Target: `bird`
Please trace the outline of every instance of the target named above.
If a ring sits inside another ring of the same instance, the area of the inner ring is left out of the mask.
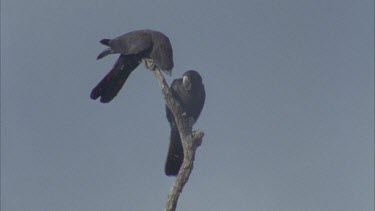
[[[202,78],[198,72],[194,70],[189,70],[184,73],[182,78],[175,79],[171,85],[171,91],[172,95],[181,105],[185,113],[189,119],[192,126],[197,120],[204,106],[205,100],[205,88],[203,83]],[[167,157],[165,165],[165,174],[168,176],[176,176],[178,173],[183,162],[184,156],[182,144],[178,128],[173,114],[170,109],[166,105],[166,116],[171,128],[169,145]]]
[[[134,70],[138,67],[140,63],[144,63],[146,67],[151,70],[158,68],[171,77],[172,70],[174,66],[173,57],[173,50],[169,38],[161,32],[148,29],[132,31],[113,39],[102,39],[100,42],[101,44],[109,47],[98,55],[97,60],[101,59],[110,54],[121,54],[110,71],[93,89],[90,95],[91,99],[95,100],[99,98],[101,103],[108,103],[116,96],[132,72]]]

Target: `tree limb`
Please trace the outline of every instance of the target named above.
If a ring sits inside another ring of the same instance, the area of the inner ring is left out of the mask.
[[[153,72],[155,76],[159,81],[159,82],[166,104],[173,114],[179,131],[183,147],[184,155],[184,159],[181,167],[174,184],[173,185],[168,196],[168,200],[166,206],[166,211],[175,211],[180,193],[182,192],[184,186],[187,182],[193,168],[193,164],[195,157],[196,149],[201,145],[204,134],[203,132],[199,130],[193,131],[189,119],[186,114],[180,103],[175,99],[174,99],[170,89],[159,69],[155,68]]]

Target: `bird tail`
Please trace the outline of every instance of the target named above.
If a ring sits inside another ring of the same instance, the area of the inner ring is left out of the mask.
[[[124,55],[120,55],[119,59],[117,61],[112,69],[99,83],[92,91],[90,97],[95,100],[100,97],[100,102],[105,103],[109,102],[117,95],[119,91],[123,86],[127,79],[131,73],[139,64],[136,58],[129,56]]]
[[[165,174],[168,176],[176,176],[178,173],[180,169],[183,162],[184,157],[183,148],[181,140],[178,129],[176,127],[172,127],[171,131],[169,148],[166,162],[165,167]]]

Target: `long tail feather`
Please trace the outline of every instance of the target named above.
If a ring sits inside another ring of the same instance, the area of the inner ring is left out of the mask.
[[[111,101],[118,93],[123,86],[129,76],[134,69],[139,65],[139,61],[134,57],[130,56],[121,55],[117,61],[112,69],[99,83],[92,91],[90,97],[95,100],[100,97],[100,102],[107,103]]]
[[[178,173],[180,169],[183,162],[184,156],[182,144],[180,136],[177,128],[173,127],[171,129],[171,134],[170,141],[167,158],[165,166],[165,174],[168,176],[176,176]]]

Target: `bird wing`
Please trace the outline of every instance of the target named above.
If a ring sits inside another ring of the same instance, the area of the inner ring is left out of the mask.
[[[134,54],[138,54],[151,49],[153,45],[151,36],[147,31],[143,30],[139,30],[137,31],[129,32],[110,41],[110,48],[116,52],[126,55]]]

